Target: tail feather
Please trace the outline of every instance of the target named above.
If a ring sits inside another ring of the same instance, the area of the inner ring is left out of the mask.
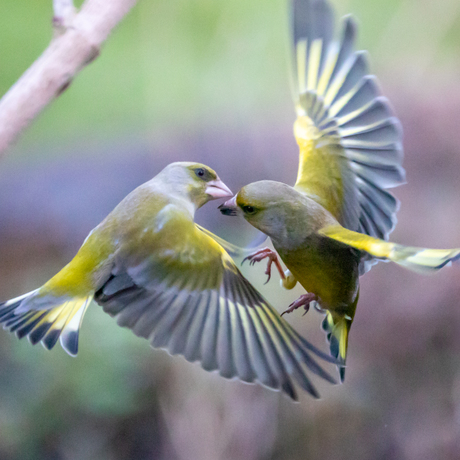
[[[0,304],[0,322],[6,330],[15,333],[18,338],[28,337],[29,341],[34,345],[40,342],[50,351],[60,338],[62,348],[69,354],[75,356],[78,351],[78,335],[82,319],[92,297],[80,298],[70,300],[60,303],[50,301],[49,309],[43,309],[42,301],[39,309],[29,309],[29,305],[33,305],[33,298],[38,291],[34,291]],[[27,300],[27,308],[25,312],[23,301]]]
[[[339,362],[338,366],[340,381],[343,382],[345,377],[346,360],[348,345],[348,336],[352,321],[344,317],[337,317],[334,319],[332,314],[328,310],[322,324],[322,328],[326,334],[330,349],[330,354]]]

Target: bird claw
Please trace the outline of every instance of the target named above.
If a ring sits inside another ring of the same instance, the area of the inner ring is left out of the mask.
[[[290,304],[289,308],[282,312],[280,316],[282,316],[287,313],[291,313],[297,309],[303,306],[305,311],[304,312],[302,316],[304,316],[309,310],[310,306],[310,302],[315,301],[319,300],[318,299],[316,295],[312,293],[307,293],[303,295],[302,295],[296,300],[292,303]]]
[[[265,283],[266,284],[270,281],[271,277],[271,267],[272,263],[274,263],[282,279],[285,279],[285,275],[278,258],[276,252],[268,248],[263,248],[251,254],[243,259],[241,265],[243,265],[246,260],[249,260],[250,267],[268,257],[267,267],[265,273],[268,277]]]
[[[263,284],[265,285],[270,281],[271,277],[271,263],[270,261],[267,265],[267,270],[266,268],[265,274],[267,275],[267,279],[265,283]]]

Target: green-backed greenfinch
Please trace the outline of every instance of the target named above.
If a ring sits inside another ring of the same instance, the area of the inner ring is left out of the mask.
[[[305,371],[305,367],[330,382],[335,381],[311,358],[311,352],[325,359],[329,359],[293,330],[276,312],[241,274],[217,237],[194,223],[194,212],[210,200],[232,196],[231,192],[213,170],[202,164],[181,162],[171,164],[151,180],[131,192],[88,236],[72,261],[40,288],[0,305],[0,323],[20,338],[27,336],[32,344],[40,342],[48,349],[52,349],[59,339],[63,348],[71,355],[77,355],[79,330],[85,311],[93,298],[122,326],[130,328],[137,335],[148,339],[152,346],[165,348],[172,354],[182,354],[188,361],[200,361],[203,368],[210,371],[217,370],[226,378],[236,377],[246,382],[259,382],[275,390],[282,390],[295,400],[294,381],[314,396],[318,396]]]
[[[322,325],[330,344],[331,354],[339,360],[340,378],[344,379],[349,331],[354,317],[359,295],[359,277],[379,260],[388,259],[413,270],[432,272],[460,257],[460,250],[438,250],[407,247],[386,241],[396,222],[397,200],[386,190],[404,182],[403,158],[400,125],[386,99],[382,96],[376,81],[369,73],[366,54],[354,50],[356,24],[350,16],[344,17],[343,32],[339,39],[333,39],[333,13],[325,0],[294,0],[292,10],[294,55],[296,82],[295,104],[297,116],[294,126],[294,134],[300,149],[299,170],[294,188],[280,182],[264,181],[248,184],[220,208],[224,214],[242,214],[247,221],[270,237],[275,249],[288,269],[284,274],[274,252],[265,248],[248,257],[252,263],[269,257],[266,273],[270,276],[270,263],[275,262],[285,288],[292,289],[298,281],[307,291],[285,311],[290,312],[303,305],[307,311],[311,302],[326,315]]]

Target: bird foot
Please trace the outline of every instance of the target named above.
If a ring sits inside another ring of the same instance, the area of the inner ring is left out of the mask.
[[[284,311],[281,315],[282,316],[287,313],[291,313],[295,310],[303,306],[305,311],[303,315],[305,315],[309,310],[311,300],[312,301],[317,301],[318,299],[316,295],[316,294],[311,293],[307,293],[303,295],[302,295],[296,300],[292,303],[290,305],[288,309]]]
[[[268,277],[265,284],[269,283],[271,276],[271,267],[272,263],[274,263],[282,279],[285,279],[285,275],[278,258],[277,254],[272,250],[268,248],[264,248],[251,254],[243,259],[242,264],[247,260],[249,260],[250,265],[254,265],[257,262],[259,262],[266,258],[268,258],[267,266],[265,272]]]

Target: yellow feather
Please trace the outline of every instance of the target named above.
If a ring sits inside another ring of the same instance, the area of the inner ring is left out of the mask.
[[[323,96],[325,92],[333,71],[337,62],[338,54],[336,50],[328,54],[326,63],[324,66],[323,71],[319,80],[318,85],[317,91],[318,95]]]
[[[308,77],[307,90],[315,90],[317,85],[322,46],[322,39],[315,39],[311,45],[310,50],[308,70]]]
[[[329,109],[329,116],[331,117],[335,117],[338,112],[347,104],[354,95],[356,92],[356,88],[354,88],[350,91],[349,91],[336,101],[334,103]]]
[[[460,257],[460,249],[429,249],[406,246],[389,242],[360,233],[351,231],[338,225],[322,228],[319,233],[330,238],[358,249],[364,251],[377,258],[390,260],[398,264],[414,271],[427,273],[435,271],[443,267],[452,261],[457,261]]]

